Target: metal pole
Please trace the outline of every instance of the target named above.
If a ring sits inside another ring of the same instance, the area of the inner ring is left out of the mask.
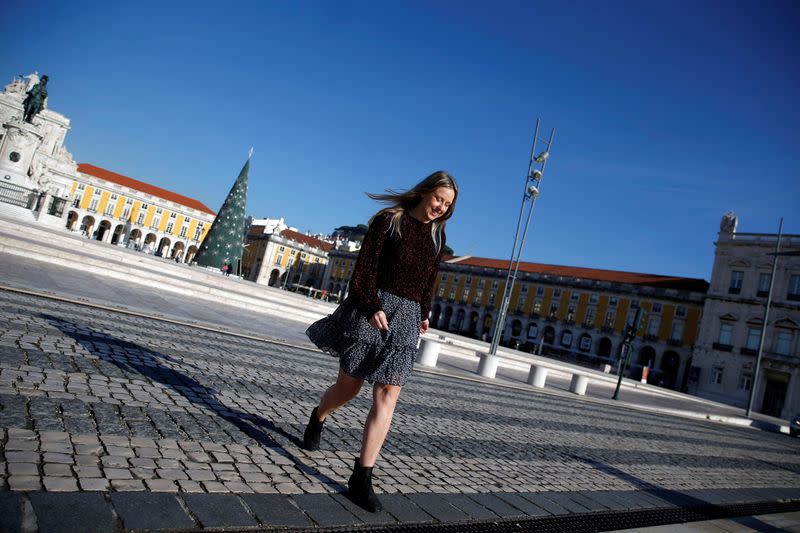
[[[745,416],[750,417],[752,412],[752,406],[755,392],[758,381],[757,381],[766,333],[766,331],[771,303],[777,263],[782,235],[782,230],[783,218],[780,218],[779,229],[773,261],[769,288],[762,326],[761,336],[753,373],[753,377]]]
[[[505,316],[505,310],[510,299],[510,289],[512,285],[512,270],[514,262],[514,258],[517,253],[517,245],[520,226],[525,205],[527,198],[527,190],[531,166],[532,166],[535,155],[535,150],[540,123],[540,119],[538,117],[536,124],[529,162],[528,173],[525,180],[523,188],[523,192],[514,239],[503,296],[496,321],[489,352],[489,355],[495,355],[504,326]]]

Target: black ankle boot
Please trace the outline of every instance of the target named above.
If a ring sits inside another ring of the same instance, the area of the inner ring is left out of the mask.
[[[312,412],[307,426],[304,433],[303,444],[303,449],[310,451],[315,451],[319,449],[321,433],[325,421],[320,421],[317,416],[317,411],[318,407],[315,407]]]
[[[347,495],[351,501],[368,511],[373,513],[381,510],[382,506],[372,487],[372,477],[373,467],[365,467],[361,466],[359,457],[355,461],[353,473],[350,478],[348,484],[349,491]]]

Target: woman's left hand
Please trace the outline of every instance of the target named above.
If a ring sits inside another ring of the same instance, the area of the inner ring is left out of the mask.
[[[422,321],[420,325],[420,335],[424,335],[428,329],[429,327],[429,320],[427,319],[423,321]]]

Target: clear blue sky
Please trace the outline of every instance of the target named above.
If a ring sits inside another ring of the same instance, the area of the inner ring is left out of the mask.
[[[435,169],[449,170],[461,185],[456,215],[448,225],[448,241],[456,253],[505,258],[509,257],[536,116],[557,132],[523,259],[537,262],[709,278],[719,220],[728,209],[739,214],[741,232],[775,232],[781,215],[787,232],[800,234],[800,64],[797,32],[800,4],[790,1],[548,3],[520,2],[97,2],[31,3],[13,0],[2,9],[3,77],[35,70],[50,76],[49,107],[73,119],[67,143],[75,158],[197,198],[217,210],[253,145],[256,149],[251,168],[248,213],[258,217],[285,217],[289,224],[316,233],[365,222],[377,206],[362,193],[409,187]]]

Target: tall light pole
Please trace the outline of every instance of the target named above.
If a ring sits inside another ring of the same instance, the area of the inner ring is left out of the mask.
[[[769,312],[771,304],[778,257],[780,255],[780,248],[782,233],[783,218],[780,218],[779,231],[774,254],[769,288],[762,326],[758,350],[754,368],[752,381],[747,405],[746,416],[750,418],[752,411],[752,405],[758,377],[760,364],[762,357],[764,341],[765,341]]]
[[[522,199],[504,291],[496,321],[489,352],[485,354],[481,354],[478,371],[481,376],[493,378],[496,374],[498,360],[496,356],[497,348],[504,328],[507,311],[517,274],[521,255],[535,205],[536,200],[539,195],[543,174],[550,152],[554,136],[555,128],[551,129],[549,140],[539,139],[540,119],[537,119],[531,150],[529,165],[524,185]],[[528,210],[521,236],[520,229],[526,205]],[[545,145],[543,151],[536,155],[537,141]]]

